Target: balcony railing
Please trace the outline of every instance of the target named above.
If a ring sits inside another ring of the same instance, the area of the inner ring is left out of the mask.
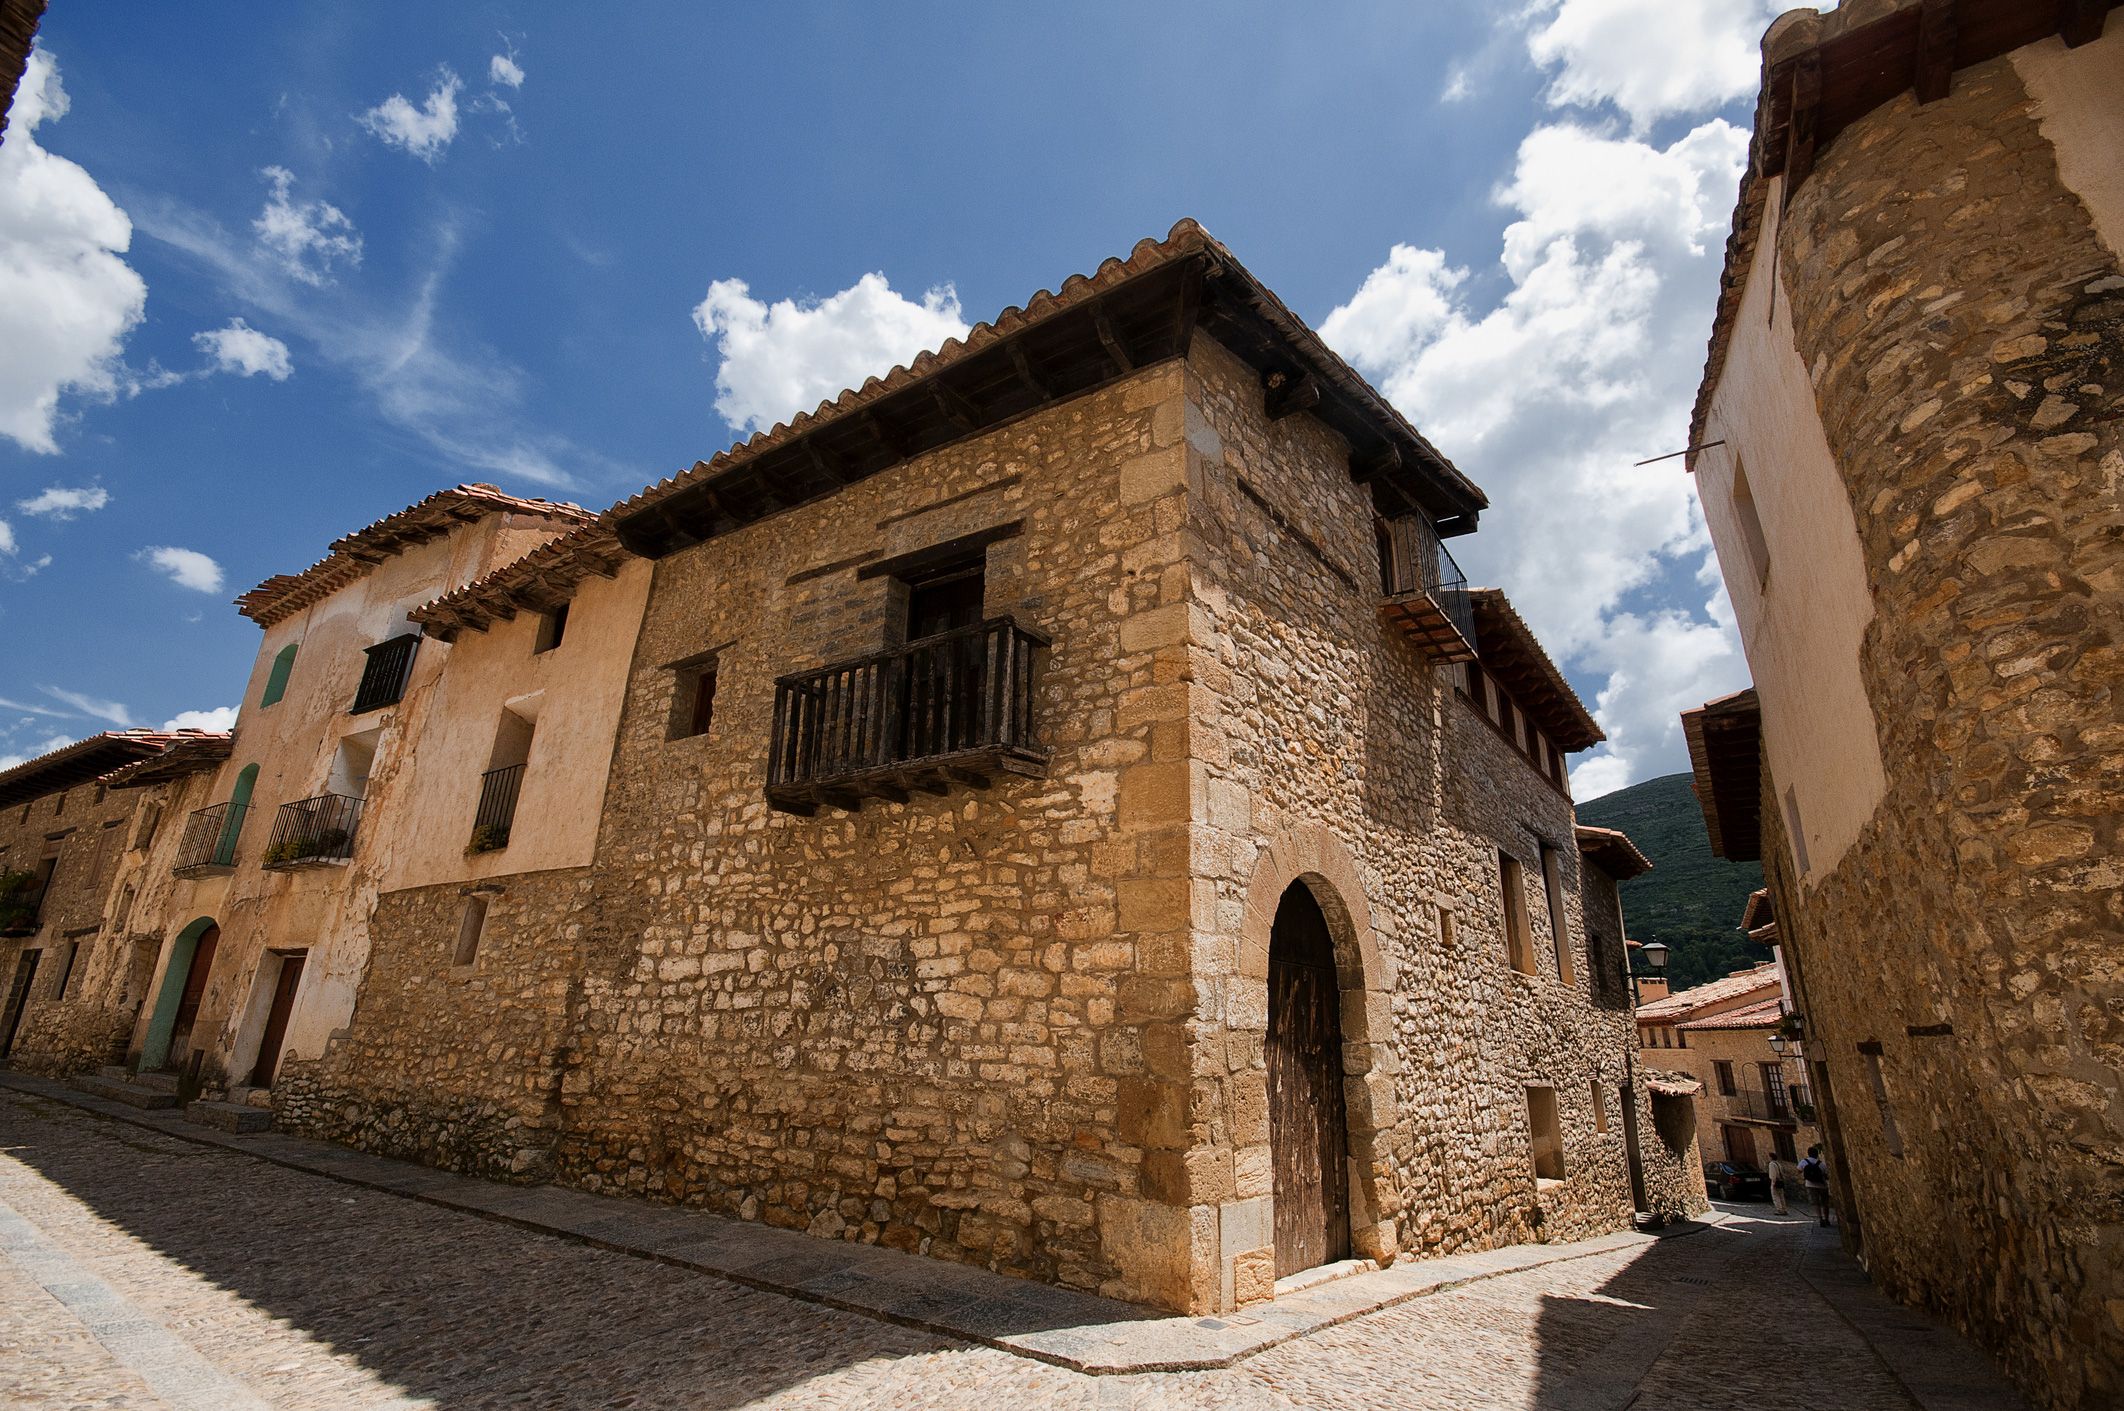
[[[1812,1107],[1811,1095],[1805,1086],[1795,1085],[1782,1090],[1743,1087],[1733,1093],[1720,1095],[1718,1100],[1724,1104],[1728,1116],[1736,1119],[1793,1127],[1802,1121],[1811,1121]]]
[[[782,678],[777,684],[766,793],[771,805],[806,815],[822,803],[854,810],[867,795],[904,803],[912,790],[944,795],[956,787],[987,788],[997,773],[1044,774],[1048,753],[1037,744],[1032,717],[1034,668],[1050,639],[1007,618],[996,619],[929,637],[892,651]]]
[[[262,864],[270,868],[288,868],[348,860],[363,807],[363,799],[330,793],[284,805],[279,809]]]
[[[508,846],[525,766],[519,764],[486,771],[482,776],[479,802],[467,853],[478,853],[498,850]]]
[[[188,816],[173,872],[180,877],[197,875],[234,866],[236,851],[248,805],[224,803],[196,810]]]
[[[367,663],[350,713],[359,714],[389,706],[400,700],[404,692],[420,638],[417,634],[405,634],[366,649]]]
[[[1387,520],[1382,548],[1386,615],[1400,625],[1418,648],[1435,661],[1462,662],[1474,660],[1476,635],[1473,605],[1466,578],[1429,521],[1419,514]]]

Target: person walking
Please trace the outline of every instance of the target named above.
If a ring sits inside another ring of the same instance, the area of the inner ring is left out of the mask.
[[[1767,1175],[1774,1209],[1780,1216],[1789,1214],[1786,1186],[1786,1181],[1791,1169],[1777,1153],[1773,1152],[1767,1163]]]
[[[1826,1227],[1830,1225],[1830,1195],[1826,1165],[1822,1157],[1822,1147],[1818,1144],[1809,1148],[1807,1155],[1800,1164],[1800,1175],[1807,1189],[1820,1225]]]

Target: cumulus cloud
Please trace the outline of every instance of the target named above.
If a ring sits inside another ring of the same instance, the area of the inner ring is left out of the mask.
[[[1679,5],[1663,0],[1546,0],[1529,12],[1528,52],[1539,65],[1557,67],[1546,96],[1554,106],[1612,104],[1626,114],[1638,134],[1659,118],[1709,111],[1753,92],[1760,76],[1760,36],[1788,5],[1786,0],[1693,0]]]
[[[189,729],[217,732],[225,732],[233,728],[238,711],[236,706],[231,705],[212,709],[183,711],[163,723],[159,729],[168,732]]]
[[[496,54],[490,59],[489,72],[490,82],[497,86],[505,86],[511,89],[521,88],[525,81],[526,73],[516,60],[513,49],[507,54]]]
[[[882,273],[869,273],[850,287],[821,300],[765,303],[752,297],[744,280],[715,280],[692,315],[698,328],[714,345],[721,360],[716,379],[716,409],[730,425],[741,430],[766,428],[937,346],[967,332],[955,290],[948,285],[926,291],[918,302],[894,292]]]
[[[436,85],[419,107],[397,92],[356,119],[360,124],[387,145],[397,147],[432,165],[440,158],[458,132],[459,120],[457,97],[463,86],[462,81],[447,65],[439,69]]]
[[[101,486],[71,487],[52,486],[32,497],[17,501],[17,508],[26,514],[64,521],[105,507],[110,501],[110,494]]]
[[[1671,578],[1700,579],[1709,543],[1678,461],[1636,468],[1633,462],[1680,446],[1709,328],[1728,206],[1746,150],[1747,134],[1716,118],[1663,147],[1570,124],[1547,124],[1526,136],[1497,199],[1516,215],[1502,234],[1500,264],[1509,286],[1486,308],[1469,293],[1476,283],[1440,251],[1401,244],[1321,326],[1322,335],[1428,432],[1493,498],[1480,533],[1453,546],[1473,577],[1502,586],[1565,666],[1605,679],[1595,710],[1612,739],[1576,771],[1582,796],[1624,784],[1654,768],[1680,767],[1673,712],[1745,681],[1728,614],[1653,602]]]
[[[226,328],[198,333],[193,339],[194,344],[212,359],[214,371],[236,373],[243,376],[263,375],[274,381],[285,381],[292,373],[292,362],[286,343],[250,327],[240,318],[233,318]]]
[[[54,435],[62,395],[110,398],[124,385],[120,358],[126,338],[143,317],[147,291],[144,279],[121,258],[131,247],[132,222],[80,165],[45,151],[36,140],[39,127],[64,117],[69,105],[55,58],[41,49],[30,55],[13,107],[5,142],[0,142],[0,433],[28,450],[51,455],[59,449]]]
[[[270,187],[267,203],[252,225],[260,245],[287,275],[316,288],[330,283],[338,265],[359,266],[363,252],[362,237],[342,210],[324,201],[296,202],[290,198],[295,176],[285,167],[273,166],[260,170]]]
[[[75,742],[75,736],[54,733],[35,739],[18,749],[0,753],[0,770],[6,770],[53,752]]]
[[[181,587],[204,593],[216,593],[222,590],[224,579],[222,567],[208,555],[188,548],[168,546],[150,546],[139,551],[136,557],[167,576]]]

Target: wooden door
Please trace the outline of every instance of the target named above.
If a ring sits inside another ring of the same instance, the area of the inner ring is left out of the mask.
[[[170,1047],[173,1051],[181,1040],[187,1039],[196,1018],[218,944],[218,926],[210,926],[197,938],[172,1026]]]
[[[1751,1132],[1745,1128],[1729,1124],[1722,1124],[1722,1131],[1726,1153],[1726,1160],[1736,1165],[1752,1167],[1756,1165],[1754,1140]]]
[[[1279,1277],[1347,1258],[1350,1250],[1347,1187],[1348,1172],[1338,988],[1331,938],[1319,906],[1304,883],[1294,883],[1283,896],[1272,931],[1269,972],[1269,1023],[1266,1054],[1272,1162],[1276,1272]]]
[[[0,1013],[0,1058],[10,1053],[26,1004],[41,954],[40,950],[26,950],[20,954],[14,976],[8,992],[4,1013]]]
[[[255,1087],[271,1087],[306,958],[306,952],[294,952],[283,956],[257,1059],[250,1082]]]
[[[1634,1084],[1624,1084],[1620,1090],[1621,1113],[1625,1147],[1626,1167],[1634,1209],[1640,1212],[1649,1212],[1639,1140],[1638,1120]]]

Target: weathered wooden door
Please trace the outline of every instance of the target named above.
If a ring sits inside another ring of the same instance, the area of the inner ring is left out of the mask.
[[[1280,1277],[1348,1257],[1350,1248],[1347,1191],[1347,1151],[1338,986],[1331,936],[1317,902],[1303,883],[1294,883],[1282,897],[1270,937],[1269,1020],[1266,1055],[1272,1160],[1276,1274]]]
[[[1754,1166],[1756,1149],[1752,1133],[1746,1128],[1731,1124],[1721,1124],[1721,1128],[1727,1161],[1738,1166]]]
[[[306,952],[294,952],[283,956],[257,1059],[250,1084],[256,1087],[271,1087],[306,958]]]
[[[218,926],[209,926],[197,939],[172,1027],[169,1051],[174,1053],[180,1043],[187,1040],[196,1018],[218,944]]]
[[[15,973],[8,992],[4,1013],[0,1013],[0,1058],[10,1053],[27,1001],[41,953],[39,950],[25,950],[19,957]]]

